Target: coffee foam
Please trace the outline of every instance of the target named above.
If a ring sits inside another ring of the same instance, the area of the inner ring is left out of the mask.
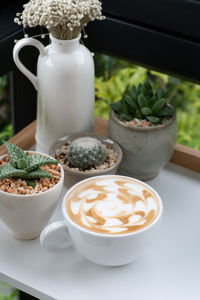
[[[144,184],[132,179],[117,176],[119,177],[100,177],[86,181],[74,188],[67,197],[66,208],[68,214],[72,221],[84,228],[98,233],[109,234],[122,234],[137,231],[147,226],[153,222],[157,216],[160,208],[158,199],[154,192]]]

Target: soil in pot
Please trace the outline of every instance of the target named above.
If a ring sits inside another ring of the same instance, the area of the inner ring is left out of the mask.
[[[89,169],[85,170],[82,170],[78,168],[70,167],[66,154],[69,148],[70,144],[71,143],[67,143],[64,145],[56,151],[56,153],[55,157],[63,166],[65,168],[72,171],[78,171],[84,173],[92,172],[92,171],[96,172],[98,170],[105,170],[115,165],[117,161],[118,157],[118,153],[116,153],[114,149],[111,146],[111,145],[105,143],[101,143],[105,146],[106,152],[106,159],[102,164],[98,166],[94,166]]]
[[[119,118],[119,120],[125,124],[127,126],[131,128],[135,127],[136,128],[147,128],[151,127],[152,128],[167,124],[171,119],[171,117],[165,117],[162,121],[162,122],[157,124],[153,124],[153,123],[145,119],[140,119],[134,118],[133,120],[129,121],[123,120]]]

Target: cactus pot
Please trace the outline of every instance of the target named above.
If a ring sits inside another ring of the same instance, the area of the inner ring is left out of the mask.
[[[107,137],[91,133],[83,133],[79,134],[70,134],[63,137],[54,142],[51,146],[49,152],[50,155],[55,158],[57,150],[67,143],[71,143],[72,141],[81,137],[90,137],[95,138],[102,142],[111,146],[118,155],[118,156],[117,160],[115,164],[106,169],[100,170],[94,170],[85,172],[81,171],[73,170],[67,168],[63,165],[64,170],[65,174],[64,183],[67,188],[68,188],[80,181],[86,179],[90,177],[104,175],[116,174],[119,165],[122,159],[122,151],[119,145],[118,144]]]
[[[172,116],[166,123],[151,127],[130,127],[125,122],[121,121],[113,111],[111,111],[108,126],[109,137],[115,141],[121,146],[123,153],[123,158],[119,168],[119,173],[124,175],[133,177],[142,180],[148,180],[157,176],[162,168],[168,163],[172,155],[174,147],[176,142],[177,130],[176,115]]]

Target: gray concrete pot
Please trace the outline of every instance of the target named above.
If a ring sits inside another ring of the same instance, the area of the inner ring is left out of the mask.
[[[171,117],[167,123],[155,126],[156,127],[130,127],[126,125],[123,121],[122,122],[112,110],[109,118],[108,129],[109,137],[115,141],[121,146],[123,153],[123,158],[121,163],[119,167],[119,173],[128,176],[143,180],[147,180],[157,176],[162,168],[168,163],[172,155],[177,135],[177,129],[176,116]]]
[[[118,155],[118,157],[117,161],[114,165],[110,167],[105,170],[96,170],[84,172],[71,170],[63,166],[64,171],[65,175],[64,179],[64,183],[67,188],[69,188],[73,185],[80,181],[90,177],[104,175],[116,174],[119,165],[122,159],[122,151],[119,145],[107,137],[99,135],[92,133],[83,133],[79,134],[70,134],[63,137],[54,142],[51,146],[49,150],[50,155],[54,157],[55,159],[56,151],[68,142],[72,142],[73,140],[78,138],[81,137],[88,136],[93,137],[106,144],[110,145]]]

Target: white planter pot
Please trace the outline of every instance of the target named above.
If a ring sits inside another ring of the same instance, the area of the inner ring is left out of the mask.
[[[37,118],[36,141],[36,151],[48,153],[50,145],[56,140],[67,133],[78,133],[87,131],[89,132],[93,131],[94,97],[94,64],[92,56],[87,48],[80,44],[80,36],[72,40],[59,40],[50,36],[51,44],[45,47],[37,40],[32,38],[25,38],[18,41],[13,50],[13,57],[17,66],[30,80],[38,92]],[[37,47],[40,53],[37,68],[37,77],[30,72],[20,61],[18,56],[20,49],[28,45]]]
[[[0,190],[0,219],[4,222],[8,229],[11,235],[18,239],[25,239],[23,240],[32,239],[38,237],[52,215],[57,204],[59,199],[60,194],[62,190],[64,178],[64,171],[61,165],[59,164],[61,168],[61,177],[58,183],[53,187],[46,191],[36,194],[23,195],[13,194],[7,193]]]

